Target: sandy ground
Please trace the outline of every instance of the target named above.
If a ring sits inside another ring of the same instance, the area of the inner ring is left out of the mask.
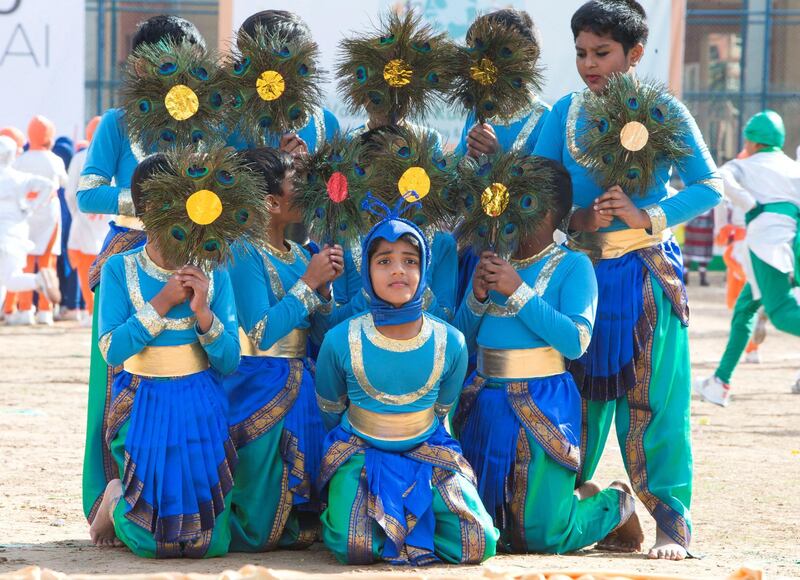
[[[279,552],[257,555],[230,555],[218,561],[148,561],[134,557],[124,549],[98,549],[90,545],[80,500],[90,333],[70,323],[60,323],[52,328],[0,328],[0,569],[1,573],[34,564],[69,573],[109,573],[173,571],[214,573],[251,564],[316,576],[363,572],[366,578],[388,567],[349,568],[338,565],[320,544],[305,552]],[[613,556],[589,550],[571,556],[498,556],[483,566],[511,571],[564,569],[623,570],[657,574],[678,574],[693,578],[723,578],[747,561],[763,567],[771,577],[800,577],[800,396],[789,394],[790,383],[800,366],[800,339],[783,335],[770,328],[760,365],[742,365],[735,377],[735,401],[725,410],[694,399],[691,418],[695,452],[694,549],[702,558],[679,563],[648,561],[644,555]],[[721,277],[716,274],[713,288],[692,287],[692,371],[702,375],[712,372],[727,337],[729,313],[725,310]],[[601,483],[624,477],[618,446],[612,436],[597,478]],[[478,569],[444,566],[425,570],[425,574],[470,577]],[[653,521],[642,514],[648,543],[654,539]]]

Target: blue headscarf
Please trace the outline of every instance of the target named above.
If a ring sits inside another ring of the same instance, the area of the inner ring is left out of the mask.
[[[423,232],[410,221],[399,217],[400,212],[417,204],[408,205],[404,209],[402,199],[396,208],[392,210],[369,194],[362,207],[378,215],[371,207],[377,205],[383,210],[384,218],[371,229],[364,238],[362,244],[362,255],[366,261],[361,270],[363,287],[370,299],[370,306],[374,324],[378,326],[396,325],[411,322],[420,318],[423,310],[423,295],[426,288],[426,273],[430,263],[430,250]],[[394,243],[404,235],[411,235],[418,241],[420,252],[420,277],[419,284],[411,300],[399,307],[395,307],[377,296],[372,288],[368,255],[370,247],[382,239]]]

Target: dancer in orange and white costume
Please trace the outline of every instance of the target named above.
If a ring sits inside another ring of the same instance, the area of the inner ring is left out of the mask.
[[[4,298],[7,289],[16,292],[38,290],[54,301],[61,301],[57,277],[53,269],[43,269],[36,274],[22,272],[26,262],[26,254],[31,244],[28,238],[28,216],[36,207],[47,203],[49,197],[53,190],[54,183],[48,179],[18,171],[12,168],[17,152],[17,144],[10,137],[0,136],[0,303]]]
[[[29,149],[20,155],[15,164],[15,169],[44,177],[54,182],[54,190],[66,186],[67,176],[63,161],[50,150],[54,142],[55,128],[52,122],[42,116],[35,116],[31,121],[28,128]],[[25,271],[31,273],[38,270],[55,268],[55,257],[60,254],[60,244],[56,243],[60,238],[61,217],[59,200],[54,196],[37,208],[29,218],[29,234],[33,247],[28,256]],[[43,294],[39,296],[38,311],[34,320],[32,291],[25,291],[18,296],[18,313],[8,320],[13,324],[32,325],[36,322],[49,325],[53,324],[52,304]]]

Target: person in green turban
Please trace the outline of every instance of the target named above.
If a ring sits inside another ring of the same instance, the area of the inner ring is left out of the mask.
[[[746,158],[731,161],[720,169],[728,198],[746,212],[747,235],[745,240],[748,251],[744,266],[748,281],[735,304],[728,343],[718,367],[713,376],[695,381],[695,390],[705,400],[724,407],[730,402],[730,378],[751,336],[758,311],[762,304],[769,319],[778,330],[800,337],[800,304],[797,297],[798,275],[800,271],[800,164],[784,154],[785,128],[781,116],[774,111],[766,110],[753,116],[746,125],[744,131]],[[791,390],[800,395],[800,376]]]

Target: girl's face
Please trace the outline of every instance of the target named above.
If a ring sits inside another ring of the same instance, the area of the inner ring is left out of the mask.
[[[279,218],[283,223],[290,224],[302,222],[302,217],[300,208],[294,205],[293,201],[296,194],[294,186],[295,171],[288,171],[281,183],[281,191],[280,195],[275,195],[271,194],[266,197],[269,211],[275,217],[279,216]]]
[[[400,239],[395,242],[389,242],[383,239],[378,241],[378,245],[369,262],[370,278],[375,295],[395,307],[399,307],[410,301],[416,293],[420,280],[420,255],[419,250],[405,240]]]
[[[615,73],[627,73],[637,65],[643,54],[644,48],[642,44],[635,45],[626,55],[622,44],[612,39],[610,35],[599,36],[589,31],[581,31],[575,40],[577,70],[588,88],[595,93],[601,93],[605,88],[609,77]]]

